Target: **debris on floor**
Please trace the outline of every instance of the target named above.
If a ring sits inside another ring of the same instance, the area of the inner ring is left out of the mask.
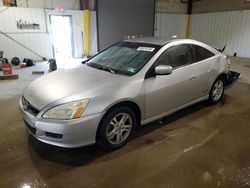
[[[12,65],[8,63],[3,63],[1,67],[3,71],[3,74],[6,75],[12,75]]]
[[[39,75],[44,74],[44,71],[32,71],[33,76],[34,74]]]
[[[27,67],[30,67],[35,65],[34,60],[27,58],[26,57],[23,61],[23,63],[25,63]]]
[[[19,58],[18,57],[14,57],[11,59],[11,63],[13,66],[17,66],[21,64],[19,63],[21,63]]]
[[[26,63],[21,63],[20,68],[26,68],[27,67]]]
[[[10,75],[0,75],[0,80],[14,80],[19,78],[20,77],[16,74],[12,74]]]
[[[48,61],[49,67],[49,72],[51,72],[57,70],[57,66],[56,59],[51,59]]]

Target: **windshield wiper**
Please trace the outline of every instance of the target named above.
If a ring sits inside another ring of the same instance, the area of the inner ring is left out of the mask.
[[[113,74],[117,74],[113,69],[99,65],[100,66],[96,66],[97,69],[102,70],[109,72]]]

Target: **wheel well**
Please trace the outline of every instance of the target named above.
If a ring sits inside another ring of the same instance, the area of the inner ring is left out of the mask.
[[[110,107],[103,116],[100,121],[98,127],[96,134],[96,140],[98,143],[97,137],[98,139],[98,134],[100,126],[100,125],[102,122],[105,116],[111,111],[119,107],[123,106],[128,107],[133,110],[134,114],[135,112],[136,120],[136,126],[139,126],[141,122],[141,111],[139,107],[136,103],[129,101],[122,101],[124,102],[120,102]]]
[[[122,101],[124,102],[120,102],[110,107],[107,111],[104,116],[108,113],[114,109],[115,109],[122,106],[128,107],[132,110],[133,110],[136,116],[136,125],[140,125],[141,121],[141,111],[139,107],[136,103],[129,101]]]
[[[223,73],[219,75],[216,79],[221,78],[223,79],[224,85],[225,85],[229,84],[227,82],[227,74],[225,73]]]
[[[227,74],[225,73],[223,73],[219,75],[218,78],[223,78],[224,82],[226,82],[227,78]]]
[[[214,81],[211,87],[212,90],[212,87],[215,82],[218,78],[222,78],[225,85],[227,84],[227,74],[225,73],[223,73],[219,75]]]

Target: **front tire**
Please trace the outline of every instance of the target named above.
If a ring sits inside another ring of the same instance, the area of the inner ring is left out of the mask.
[[[223,78],[222,77],[218,77],[220,78],[217,78],[212,87],[209,94],[209,101],[211,104],[215,104],[221,101],[222,98],[224,93],[225,83]]]
[[[114,150],[120,148],[126,144],[134,131],[135,126],[136,122],[136,118],[135,114],[130,108],[126,107],[119,107],[107,113],[104,117],[99,126],[97,134],[97,144],[102,148],[106,150]]]

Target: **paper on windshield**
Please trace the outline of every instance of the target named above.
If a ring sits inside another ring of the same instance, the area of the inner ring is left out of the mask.
[[[153,52],[155,49],[156,48],[148,47],[138,47],[137,50],[140,51]]]

